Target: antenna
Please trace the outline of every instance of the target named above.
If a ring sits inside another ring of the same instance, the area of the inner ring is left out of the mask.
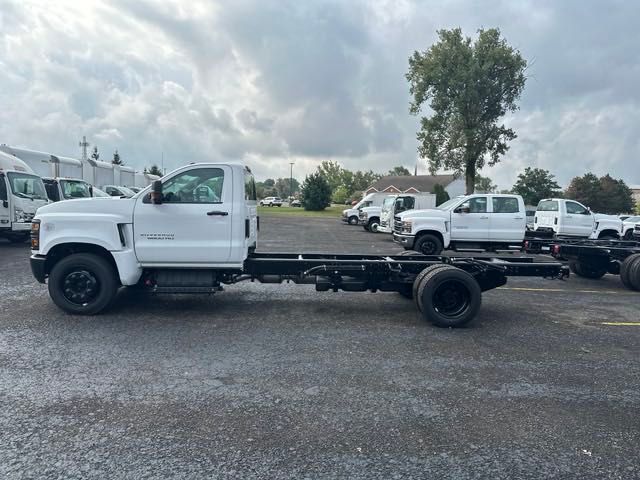
[[[79,145],[82,149],[82,160],[85,161],[87,160],[87,147],[91,146],[90,145],[86,140],[86,136],[84,136],[83,135],[82,140],[79,144]]]

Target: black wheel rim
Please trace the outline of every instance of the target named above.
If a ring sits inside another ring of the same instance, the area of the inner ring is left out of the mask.
[[[434,242],[430,241],[426,241],[421,244],[420,248],[421,252],[425,255],[431,255],[435,254],[436,250],[436,246]]]
[[[453,280],[443,281],[435,290],[432,299],[434,310],[443,315],[449,317],[456,317],[460,315],[469,308],[471,301],[471,294],[468,288],[461,282]]]
[[[377,233],[379,225],[378,223],[372,223],[370,227],[370,230],[375,233]]]
[[[93,273],[87,270],[75,270],[66,274],[63,283],[63,295],[68,301],[77,305],[86,305],[95,299],[99,292],[99,284],[97,279]]]

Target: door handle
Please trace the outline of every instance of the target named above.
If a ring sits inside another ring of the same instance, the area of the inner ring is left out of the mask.
[[[524,218],[525,217],[514,217],[515,219],[520,220]]]
[[[211,211],[207,212],[208,217],[209,216],[228,216],[229,214],[228,212],[222,211]]]
[[[490,217],[486,216],[481,216],[480,219],[487,219]]]

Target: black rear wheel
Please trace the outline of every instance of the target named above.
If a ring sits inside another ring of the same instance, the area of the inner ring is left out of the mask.
[[[598,279],[604,276],[607,272],[609,266],[604,266],[591,264],[585,261],[577,261],[569,263],[570,270],[577,275],[581,277],[592,279]]]
[[[622,263],[620,269],[620,277],[622,282],[628,289],[640,291],[640,254],[633,254],[626,258]]]
[[[53,267],[48,280],[48,287],[50,295],[55,304],[68,313],[86,315],[92,315],[100,312],[109,306],[116,294],[119,285],[115,269],[107,260],[97,255],[85,253],[81,253],[68,256],[61,260]]]
[[[481,304],[481,289],[474,277],[465,271],[455,267],[435,269],[421,280],[418,290],[418,297],[422,302],[422,313],[424,318],[439,327],[461,327],[466,325],[476,317]]]

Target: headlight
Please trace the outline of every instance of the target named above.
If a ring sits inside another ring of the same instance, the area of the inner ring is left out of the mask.
[[[402,221],[402,229],[403,233],[411,233],[412,231],[412,221],[408,220],[409,221]]]
[[[33,220],[31,224],[31,249],[34,250],[39,250],[40,228],[40,220]]]
[[[19,223],[21,223],[25,222],[24,212],[22,208],[18,207],[15,207],[15,221]]]

